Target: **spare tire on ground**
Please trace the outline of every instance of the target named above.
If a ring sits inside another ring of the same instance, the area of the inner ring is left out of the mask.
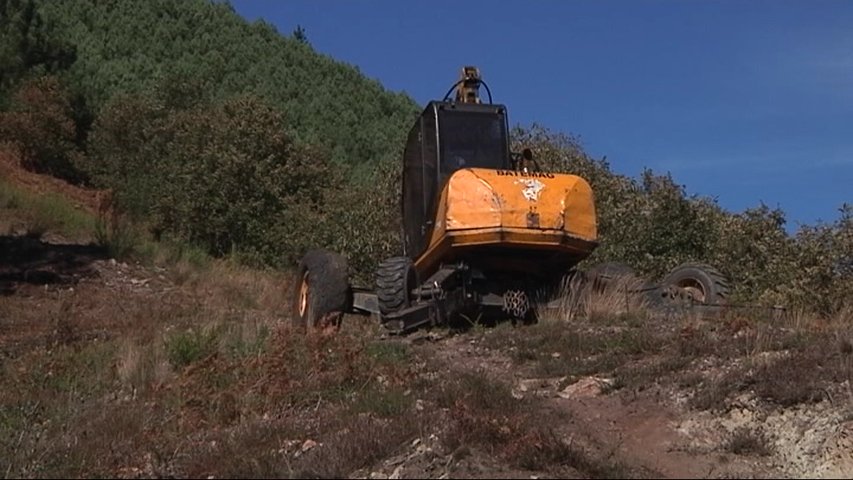
[[[665,293],[671,294],[675,292],[679,293],[682,299],[686,299],[692,303],[704,305],[718,310],[726,304],[729,286],[727,278],[716,269],[708,265],[696,263],[686,263],[675,268],[665,277],[661,283]]]
[[[350,310],[351,298],[351,291],[348,279],[348,267],[346,259],[342,255],[326,250],[318,249],[307,252],[299,264],[294,291],[292,314],[294,324],[298,327],[318,327],[339,326],[344,313]]]

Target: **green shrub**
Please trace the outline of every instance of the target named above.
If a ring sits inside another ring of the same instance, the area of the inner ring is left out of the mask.
[[[690,196],[668,175],[660,176],[646,169],[639,180],[613,173],[605,159],[595,160],[585,154],[577,139],[535,125],[529,129],[516,128],[513,133],[514,150],[530,147],[544,169],[580,175],[589,181],[594,191],[598,220],[600,246],[586,262],[618,261],[628,263],[645,275],[656,279],[680,263],[691,261],[710,263],[728,276],[732,285],[732,301],[796,307],[830,315],[850,305],[849,292],[853,286],[853,206],[842,205],[840,218],[833,223],[802,227],[795,235],[787,234],[784,212],[761,205],[736,214],[726,211],[710,199]]]
[[[165,346],[167,357],[171,365],[176,368],[181,368],[208,357],[217,351],[219,339],[219,330],[215,329],[197,330],[191,329],[183,332],[175,334],[166,339]]]
[[[298,252],[313,244],[317,225],[322,219],[326,192],[337,190],[343,177],[326,160],[322,150],[297,145],[291,138],[282,115],[255,97],[243,97],[212,105],[167,105],[160,99],[141,96],[120,97],[107,106],[94,127],[86,169],[100,185],[116,189],[120,203],[136,216],[152,218],[154,232],[199,245],[212,254],[222,256],[236,252],[249,263],[281,265],[293,262]]]
[[[70,96],[57,78],[52,76],[45,76],[24,81],[13,94],[8,111],[0,112],[0,140],[12,143],[22,152],[22,165],[31,170],[52,175],[74,181],[82,181],[82,176],[73,163],[78,154],[76,147],[76,127],[74,122]]]

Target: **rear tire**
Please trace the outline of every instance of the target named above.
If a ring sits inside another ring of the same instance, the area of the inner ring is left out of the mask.
[[[348,267],[346,259],[342,256],[331,251],[318,249],[307,252],[300,263],[296,279],[292,313],[294,325],[301,328],[309,327],[314,328],[320,327],[339,326],[344,313],[350,310],[351,296],[347,273]]]
[[[671,271],[662,282],[663,287],[673,287],[686,294],[689,300],[701,304],[721,306],[726,304],[726,298],[728,294],[728,280],[722,273],[710,266],[704,264],[688,263],[679,266]]]
[[[376,283],[376,290],[380,313],[380,319],[384,322],[386,315],[403,309],[410,306],[410,291],[417,286],[417,276],[411,259],[407,257],[391,257],[381,262],[377,270]]]

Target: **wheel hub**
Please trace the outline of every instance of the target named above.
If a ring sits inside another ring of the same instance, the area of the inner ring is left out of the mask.
[[[308,280],[308,270],[303,275],[300,286],[299,303],[299,315],[304,316],[307,310],[308,304],[308,293],[309,289]]]
[[[678,287],[685,291],[686,295],[693,300],[699,303],[705,303],[706,299],[706,295],[704,290],[701,284],[693,279],[687,279],[678,283]]]

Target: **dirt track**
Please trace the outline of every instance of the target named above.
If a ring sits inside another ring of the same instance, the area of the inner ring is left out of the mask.
[[[771,460],[747,456],[740,456],[718,449],[703,451],[691,447],[691,437],[678,429],[686,416],[675,404],[675,394],[653,385],[644,390],[606,394],[601,391],[608,379],[586,377],[563,389],[566,378],[531,378],[529,372],[515,368],[505,353],[482,346],[478,337],[464,334],[421,343],[416,347],[425,357],[434,356],[451,367],[444,373],[449,376],[463,372],[490,376],[501,381],[510,381],[514,386],[512,394],[516,398],[531,397],[542,398],[541,411],[536,413],[542,422],[550,424],[562,439],[586,451],[600,461],[620,466],[620,472],[628,472],[633,476],[651,478],[777,478],[785,475],[784,470],[773,468]],[[536,476],[538,472],[489,470],[489,459],[476,457],[447,470],[450,477],[489,478],[493,475],[505,475],[509,477]],[[400,478],[420,478],[431,474],[416,462],[413,468],[399,470]],[[400,465],[394,465],[386,474],[392,474]]]

